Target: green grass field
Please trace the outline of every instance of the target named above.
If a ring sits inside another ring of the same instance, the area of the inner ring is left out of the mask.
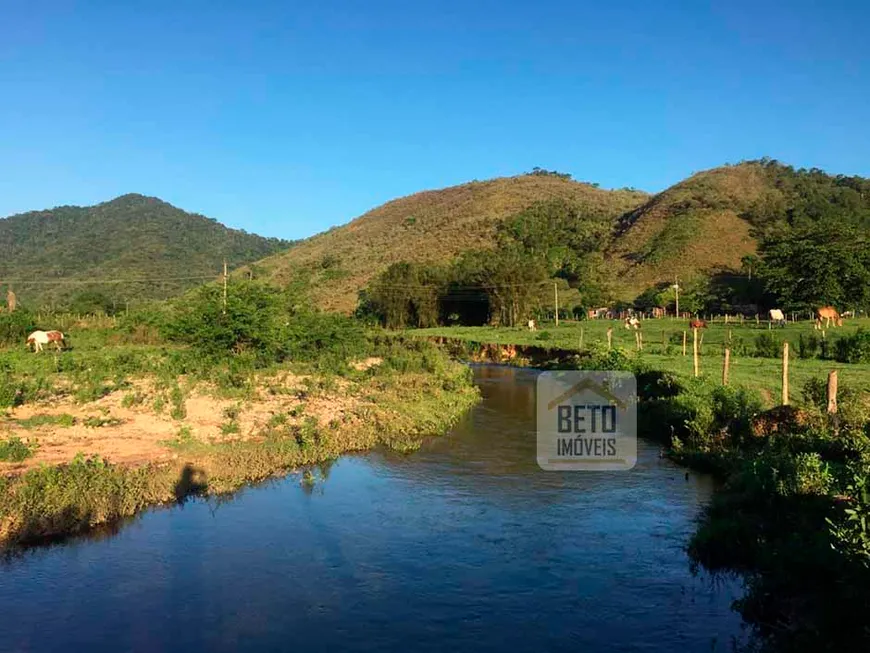
[[[800,339],[816,338],[821,349],[823,333],[815,330],[811,321],[805,321],[769,328],[766,322],[745,321],[741,324],[733,321],[716,320],[708,323],[708,328],[700,331],[700,375],[719,381],[722,377],[723,351],[727,341],[731,344],[730,383],[757,389],[767,403],[778,403],[781,392],[781,341],[788,341],[790,348],[790,398],[799,402],[801,389],[810,378],[825,378],[830,370],[838,370],[841,386],[855,389],[870,395],[870,364],[847,364],[819,357],[820,349],[814,357],[801,358]],[[558,327],[551,323],[540,324],[536,333],[524,328],[474,327],[444,327],[407,331],[408,335],[449,337],[484,343],[531,345],[549,348],[577,350],[592,346],[607,346],[607,328],[612,328],[613,346],[632,352],[658,369],[669,370],[685,376],[693,375],[692,352],[692,333],[688,328],[688,321],[667,318],[642,321],[643,350],[638,353],[634,332],[624,328],[622,322],[613,320],[561,321]],[[870,318],[846,320],[843,326],[825,330],[824,337],[831,345],[841,336],[854,333],[858,328],[870,329]],[[767,348],[777,356],[759,357],[756,340],[760,337],[777,341]],[[686,356],[682,356],[682,339],[685,330],[687,339]]]

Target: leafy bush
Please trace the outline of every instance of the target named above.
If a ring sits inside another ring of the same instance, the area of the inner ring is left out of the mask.
[[[756,337],[755,342],[755,356],[765,358],[777,358],[781,356],[783,347],[782,341],[771,334],[763,333]]]
[[[333,369],[341,367],[348,359],[366,351],[363,326],[354,320],[340,315],[320,313],[301,307],[301,298],[276,287],[254,281],[234,282],[228,290],[225,310],[223,304],[222,289],[215,286],[205,286],[188,298],[164,326],[165,334],[172,340],[188,344],[207,357],[220,360],[232,355],[237,358],[250,354],[254,366],[290,359],[316,362],[319,366]]]
[[[0,312],[0,345],[10,346],[11,345],[24,345],[27,336],[36,329],[36,325],[34,316],[26,310],[18,310],[12,313],[6,312]]]
[[[749,436],[752,417],[762,411],[763,407],[761,400],[757,393],[746,388],[729,386],[716,386],[713,390],[711,396],[714,422],[721,427],[727,427],[729,434],[732,438],[743,438]]]
[[[870,409],[865,402],[863,393],[848,385],[839,384],[837,395],[838,410],[841,426],[845,428],[855,428],[860,431],[870,420]],[[801,391],[802,398],[805,404],[812,407],[821,412],[827,411],[827,381],[823,378],[810,378],[804,384]]]
[[[835,354],[836,360],[846,363],[865,363],[870,362],[870,332],[862,328],[852,335],[839,338],[836,342],[835,349]]]
[[[820,339],[814,334],[805,337],[804,334],[800,334],[798,344],[798,354],[801,359],[806,359],[815,358],[821,350],[821,346]]]

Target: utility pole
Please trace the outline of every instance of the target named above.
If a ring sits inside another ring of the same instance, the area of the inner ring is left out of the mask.
[[[675,275],[675,281],[674,285],[675,293],[675,313],[676,313],[675,317],[678,318],[680,317],[679,304],[679,288],[678,279]]]
[[[558,291],[558,287],[556,282],[554,282],[554,292],[555,314],[555,326],[558,327],[559,323],[559,310]]]
[[[223,314],[226,314],[227,302],[228,273],[227,268],[227,263],[225,258],[223,264]]]

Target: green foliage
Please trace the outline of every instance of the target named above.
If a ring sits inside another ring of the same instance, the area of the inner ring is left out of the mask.
[[[30,443],[26,443],[16,436],[13,436],[6,439],[0,440],[0,461],[9,462],[20,462],[32,456],[37,445]]]
[[[755,356],[763,358],[777,358],[782,356],[783,346],[783,341],[770,333],[762,333],[755,337]]]
[[[815,358],[821,352],[821,340],[814,334],[810,334],[805,337],[803,333],[799,334],[798,347],[798,354],[800,358],[805,359]]]
[[[36,414],[29,418],[17,420],[18,425],[22,428],[29,429],[33,429],[48,425],[68,428],[74,426],[76,422],[75,417],[69,414],[51,415],[53,414]]]
[[[855,473],[845,489],[844,495],[852,499],[838,516],[827,519],[832,539],[832,547],[847,558],[863,568],[870,568],[870,488],[867,472],[863,470]]]
[[[525,174],[536,176],[550,176],[563,179],[571,179],[572,175],[568,173],[561,173],[557,171],[544,169],[536,166],[531,171]]]
[[[870,363],[870,331],[859,329],[856,333],[837,339],[835,347],[837,360],[846,363]]]
[[[299,298],[285,291],[257,281],[236,281],[229,285],[225,310],[223,305],[222,288],[207,285],[194,293],[179,306],[163,329],[169,339],[189,345],[207,357],[220,359],[233,355],[238,362],[250,357],[256,366],[288,359],[314,361],[324,367],[339,368],[351,357],[361,354],[366,345],[362,326],[354,320],[339,315],[317,313],[303,307]]]
[[[114,315],[118,310],[117,299],[113,299],[110,295],[103,291],[91,289],[79,292],[72,296],[68,302],[67,307],[69,311],[79,314],[92,314],[103,313],[109,315]]]
[[[767,237],[762,243],[760,249],[762,260],[759,272],[769,292],[779,297],[784,307],[790,310],[812,310],[825,305],[866,308],[870,305],[870,234],[866,227],[856,227],[837,222],[813,224],[796,228],[786,228]]]
[[[227,294],[226,308],[224,310],[222,289],[214,285],[204,286],[184,300],[183,306],[179,306],[173,320],[166,325],[165,330],[169,339],[191,345],[208,356],[220,356],[247,351],[254,351],[270,358],[282,358],[285,352],[281,336],[282,326],[288,321],[287,300],[278,289],[256,282],[242,281],[231,284]]]
[[[437,325],[439,316],[439,298],[446,290],[446,272],[439,267],[405,262],[392,264],[370,284],[366,292],[361,312],[376,316],[388,328],[403,328],[407,326],[424,328]]]
[[[36,329],[35,317],[28,311],[20,309],[10,313],[5,311],[0,312],[0,346],[23,346],[28,335]]]
[[[650,239],[642,256],[645,263],[657,264],[677,258],[694,238],[698,232],[701,222],[698,215],[690,212],[679,215],[668,221],[663,229]]]
[[[222,259],[226,259],[231,269],[265,257],[290,246],[290,242],[264,238],[241,231],[229,229],[209,218],[185,212],[155,198],[131,194],[91,207],[66,206],[12,216],[0,222],[0,280],[11,278],[20,279],[15,286],[20,304],[35,308],[65,304],[78,312],[119,311],[125,308],[127,300],[160,299],[176,295],[203,282],[196,278],[213,273],[217,278]],[[44,280],[54,278],[81,281],[77,284],[28,284],[24,279]],[[119,282],[126,279],[166,279],[160,283],[142,282]],[[87,285],[93,279],[118,281],[110,284]]]
[[[552,306],[550,289],[544,286],[549,279],[562,278],[563,292],[571,288],[592,303],[604,301],[611,293],[602,252],[610,237],[612,218],[605,210],[580,209],[577,205],[561,200],[550,200],[534,204],[496,226],[496,249],[466,251],[448,267],[405,262],[394,264],[378,276],[361,295],[358,315],[373,317],[389,328],[426,327],[447,323],[480,324],[491,322],[508,326],[518,325],[539,313],[542,305]]]

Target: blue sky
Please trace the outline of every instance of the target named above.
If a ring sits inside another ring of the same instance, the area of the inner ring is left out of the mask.
[[[0,0],[0,215],[64,204],[93,204],[130,191],[151,195],[249,231],[288,238],[304,237],[350,219],[387,200],[416,191],[526,171],[538,165],[610,187],[633,186],[656,192],[698,170],[766,155],[797,165],[870,176],[870,40],[870,4],[863,2],[606,2],[481,0],[316,2],[269,1],[27,2]]]

